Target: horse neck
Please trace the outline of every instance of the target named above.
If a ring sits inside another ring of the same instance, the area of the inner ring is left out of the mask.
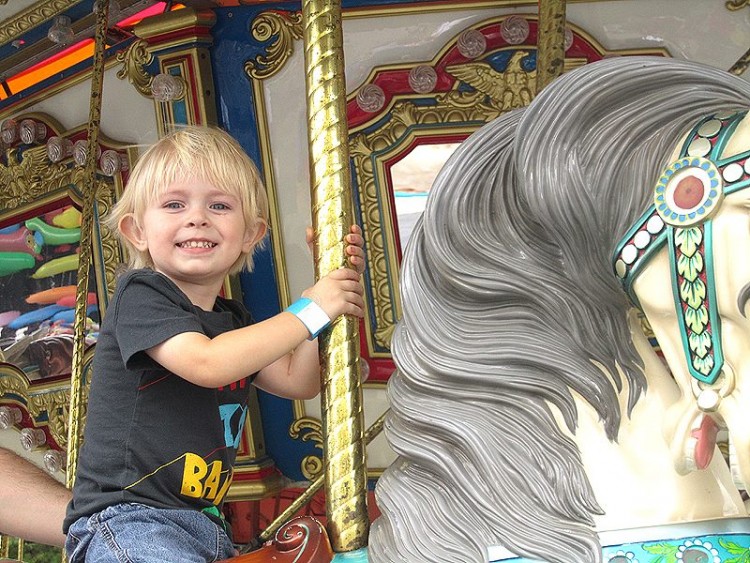
[[[623,417],[616,443],[608,441],[598,416],[589,404],[580,398],[575,397],[579,409],[578,428],[573,438],[578,445],[587,474],[597,498],[605,514],[596,518],[599,531],[640,527],[715,518],[730,514],[744,513],[738,492],[732,484],[730,472],[718,451],[707,470],[680,475],[675,470],[667,440],[662,434],[664,416],[669,406],[680,398],[680,390],[642,332],[637,316],[633,314],[630,320],[633,341],[643,360],[648,387],[633,409],[631,415],[627,416],[627,388],[620,393],[620,401]]]

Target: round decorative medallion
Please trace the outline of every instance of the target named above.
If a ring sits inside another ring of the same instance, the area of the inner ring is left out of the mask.
[[[698,157],[679,159],[667,167],[655,186],[654,203],[658,214],[667,224],[679,227],[687,227],[700,223],[708,218],[723,198],[722,179],[716,167],[711,161]]]

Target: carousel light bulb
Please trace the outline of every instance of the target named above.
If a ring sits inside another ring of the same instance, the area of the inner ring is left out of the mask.
[[[49,473],[56,473],[64,469],[66,465],[66,457],[62,452],[55,450],[48,450],[43,457],[43,462],[45,467]]]
[[[22,418],[22,413],[20,409],[16,407],[0,406],[0,429],[8,429],[21,422]]]
[[[88,152],[88,141],[83,139],[82,139],[75,142],[73,146],[73,159],[76,164],[80,166],[85,166]],[[96,158],[98,159],[101,154],[101,148],[97,145],[97,151]]]
[[[30,451],[46,443],[46,435],[44,431],[38,428],[24,428],[20,434],[20,441],[22,446],[25,450]]]
[[[19,134],[21,141],[25,144],[30,145],[40,141],[44,140],[47,131],[46,126],[44,123],[37,122],[32,119],[23,119],[19,125]]]
[[[126,156],[119,153],[115,150],[110,149],[103,152],[100,159],[100,167],[103,173],[107,176],[112,177],[121,171],[128,169],[129,164]]]
[[[16,121],[12,119],[5,119],[0,126],[0,137],[5,145],[11,146],[18,138],[18,127]]]
[[[54,43],[62,45],[66,45],[72,42],[74,38],[74,33],[71,26],[71,20],[68,16],[60,15],[55,18],[53,25],[50,28],[47,35],[48,39]]]
[[[368,362],[364,358],[360,357],[359,360],[360,374],[360,378],[361,382],[365,382],[369,379],[370,373],[370,366]]]
[[[51,136],[46,143],[47,151],[47,155],[50,161],[54,163],[58,163],[73,154],[73,143],[68,139],[57,136]]]
[[[167,102],[180,99],[184,96],[185,90],[185,83],[181,78],[167,73],[161,73],[153,77],[151,85],[152,94],[155,100],[162,102]]]

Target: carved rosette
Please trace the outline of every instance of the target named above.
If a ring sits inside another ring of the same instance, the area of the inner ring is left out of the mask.
[[[281,69],[294,52],[294,41],[302,38],[302,14],[298,12],[293,13],[281,12],[264,12],[254,19],[251,26],[251,34],[259,43],[275,39],[268,47],[265,55],[259,55],[253,60],[246,62],[244,68],[247,75],[254,79],[262,80],[272,76]]]

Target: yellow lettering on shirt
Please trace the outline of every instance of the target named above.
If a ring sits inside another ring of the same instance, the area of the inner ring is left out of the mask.
[[[230,485],[232,481],[232,472],[230,471],[219,492],[213,500],[212,502],[216,505],[219,505],[222,501],[227,492]]]
[[[203,497],[209,500],[213,500],[219,491],[221,476],[222,462],[217,460],[211,463],[210,472],[203,485]]]
[[[198,455],[191,453],[186,453],[183,474],[182,487],[180,491],[182,495],[194,498],[201,498],[203,494],[203,485],[201,481],[206,475],[208,471],[208,467],[205,461]]]

